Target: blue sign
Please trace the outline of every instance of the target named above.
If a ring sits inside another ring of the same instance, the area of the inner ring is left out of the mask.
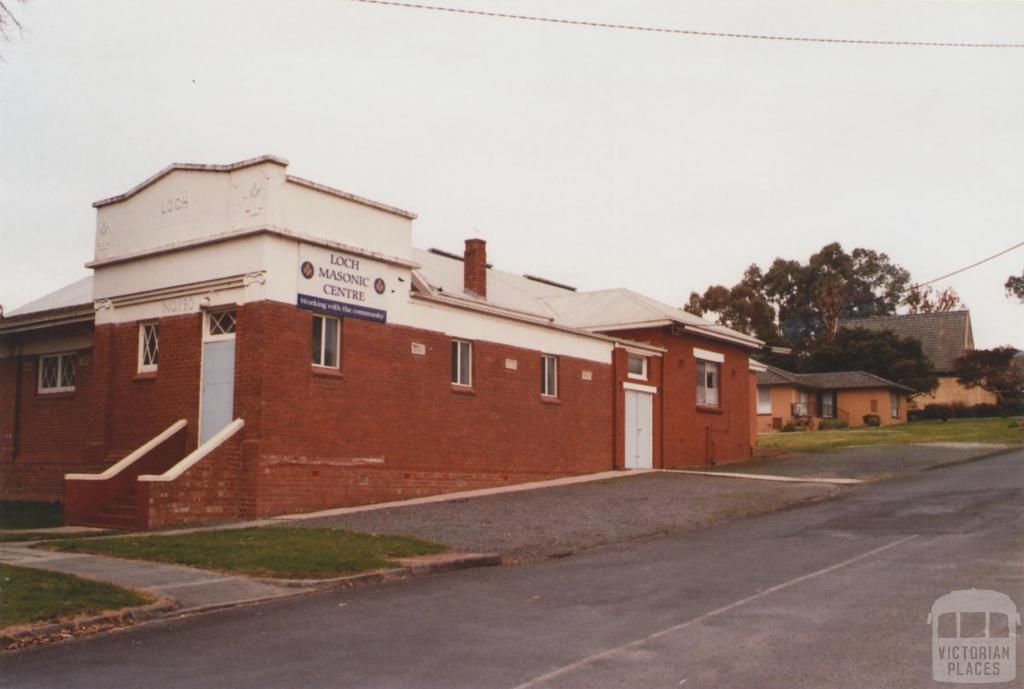
[[[297,305],[301,308],[319,312],[323,312],[343,317],[353,318],[371,321],[379,323],[386,323],[386,311],[375,308],[350,304],[302,294],[297,295]]]

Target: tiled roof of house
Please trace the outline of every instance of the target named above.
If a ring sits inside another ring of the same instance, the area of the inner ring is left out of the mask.
[[[889,330],[901,337],[911,337],[920,341],[924,353],[932,363],[932,370],[936,372],[953,372],[955,359],[974,347],[972,328],[968,309],[948,312],[913,314],[856,319],[844,319],[839,322],[839,327],[854,328],[859,327],[875,331]]]
[[[794,373],[776,367],[768,366],[767,370],[758,374],[758,385],[791,385],[795,387],[830,390],[877,388],[881,387],[913,392],[911,388],[864,371],[850,371],[815,373],[802,374]]]

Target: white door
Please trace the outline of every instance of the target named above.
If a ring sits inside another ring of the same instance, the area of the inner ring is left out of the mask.
[[[199,444],[203,443],[233,421],[233,393],[235,373],[235,310],[207,313],[204,319],[204,339],[202,352],[199,433]]]
[[[643,392],[631,390],[625,390],[625,469],[646,469],[653,468],[653,395]]]

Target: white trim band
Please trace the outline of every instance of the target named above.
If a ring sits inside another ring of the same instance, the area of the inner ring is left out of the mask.
[[[622,385],[624,390],[629,390],[653,394],[657,394],[658,390],[656,386],[645,385],[629,382],[623,382]]]
[[[721,353],[715,352],[694,347],[693,352],[694,357],[701,360],[719,363],[724,363],[724,355]]]

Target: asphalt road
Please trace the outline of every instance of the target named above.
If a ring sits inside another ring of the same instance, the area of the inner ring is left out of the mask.
[[[932,687],[930,632],[926,619],[933,600],[953,589],[975,588],[1003,591],[1024,607],[1024,452],[1019,452],[860,487],[831,501],[596,550],[561,559],[422,578],[164,622],[0,657],[0,687],[191,687],[316,688],[325,687],[502,687],[753,687]],[[1024,686],[1024,673],[1019,668],[1016,683],[997,686]]]

